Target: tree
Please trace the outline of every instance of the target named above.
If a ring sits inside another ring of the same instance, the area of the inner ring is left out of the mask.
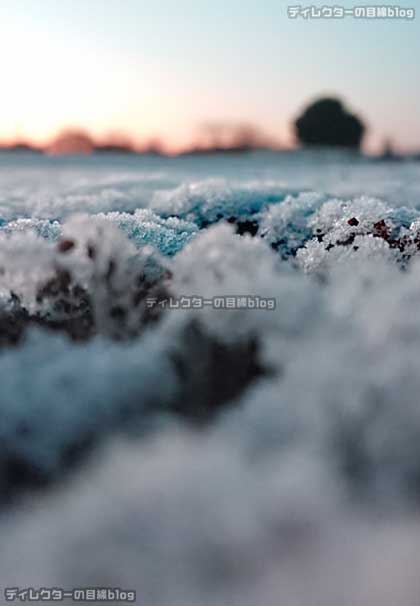
[[[322,98],[309,105],[300,117],[296,120],[295,125],[296,134],[299,141],[304,145],[327,146],[339,146],[349,148],[359,148],[365,131],[365,127],[361,120],[355,115],[348,112],[339,99],[333,98]]]
[[[52,154],[88,154],[92,152],[94,148],[94,142],[91,136],[83,130],[75,128],[69,128],[62,131],[52,142],[48,147],[48,152]]]

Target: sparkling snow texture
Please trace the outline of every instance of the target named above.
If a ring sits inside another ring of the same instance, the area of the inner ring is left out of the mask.
[[[419,600],[420,410],[420,163],[378,163],[349,155],[261,154],[234,157],[64,159],[0,157],[0,316],[33,318],[16,344],[0,345],[0,488],[5,494],[0,521],[1,586],[111,586],[137,590],[138,603],[147,606],[338,606],[414,606]],[[167,309],[149,319],[144,296],[254,296],[276,298],[276,309]],[[71,340],[65,330],[49,330],[47,320],[61,326],[67,314],[82,314],[87,299],[93,329],[80,340]],[[207,417],[207,407],[217,402],[217,410]],[[195,418],[197,410],[206,410],[205,420]]]

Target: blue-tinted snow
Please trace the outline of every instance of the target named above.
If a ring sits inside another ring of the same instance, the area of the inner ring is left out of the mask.
[[[350,156],[260,153],[251,155],[168,159],[139,157],[57,158],[2,156],[0,160],[0,285],[3,300],[12,290],[36,308],[36,288],[63,262],[93,294],[100,334],[87,343],[74,344],[67,337],[34,328],[22,345],[0,351],[0,447],[59,477],[63,454],[78,439],[99,441],[103,445],[61,485],[53,485],[2,512],[0,566],[3,585],[135,587],[144,606],[309,605],[412,606],[418,602],[420,459],[420,263],[418,244],[420,201],[420,163],[377,162]],[[184,326],[198,320],[208,334],[229,346],[244,339],[258,338],[262,363],[272,371],[249,386],[204,432],[187,428],[166,413],[180,385],[170,359],[177,350],[184,356],[191,374],[200,367],[200,354],[183,351]],[[118,259],[117,284],[129,289],[132,266],[144,268],[151,262],[169,272],[173,294],[233,295],[256,294],[277,299],[276,311],[240,310],[172,310],[133,341],[114,342],[107,333],[109,291],[95,289],[111,256]],[[75,250],[62,262],[55,243],[63,234],[85,244],[93,236],[100,252],[93,268]],[[234,233],[239,219],[257,221],[256,237]],[[148,433],[151,410],[166,420]],[[127,418],[136,436],[124,437],[122,420]],[[375,234],[385,220],[389,240]],[[390,244],[405,241],[404,250]]]

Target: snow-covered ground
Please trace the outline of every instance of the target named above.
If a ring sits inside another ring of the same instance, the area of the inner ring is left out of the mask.
[[[117,587],[137,590],[138,604],[146,606],[417,606],[420,594],[420,515],[420,162],[378,162],[344,154],[264,153],[169,159],[128,156],[67,158],[8,155],[0,156],[0,489],[3,495],[0,517],[0,578],[2,587]],[[258,306],[260,300],[275,301],[275,309]],[[214,304],[192,305],[199,297]]]

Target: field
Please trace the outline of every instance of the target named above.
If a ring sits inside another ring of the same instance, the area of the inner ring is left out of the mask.
[[[128,155],[53,157],[31,154],[0,155],[0,572],[3,587],[115,587],[135,590],[141,606],[415,606],[419,599],[420,405],[420,162],[377,161],[351,153],[293,152],[185,156],[176,158]]]

